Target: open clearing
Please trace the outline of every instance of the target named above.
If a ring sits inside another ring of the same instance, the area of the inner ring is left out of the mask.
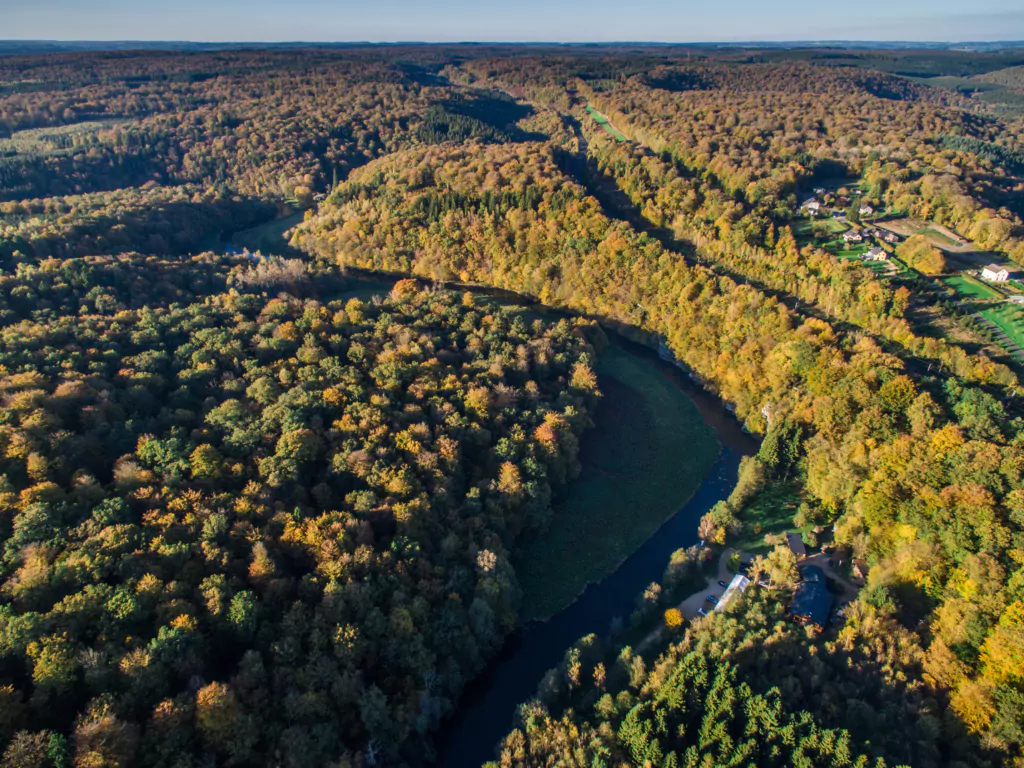
[[[598,360],[597,371],[603,396],[596,415],[596,427],[581,437],[581,476],[567,488],[567,497],[556,505],[551,527],[525,541],[516,562],[524,594],[521,615],[523,621],[549,617],[573,601],[586,585],[609,574],[685,504],[704,479],[720,451],[716,436],[685,393],[665,377],[654,362],[632,354],[613,344]]]
[[[602,127],[607,132],[619,141],[622,142],[628,141],[626,137],[611,125],[607,118],[602,114],[589,105],[587,105],[585,110],[592,116],[596,123]]]
[[[86,141],[88,136],[130,121],[126,119],[107,119],[109,120],[86,121],[65,125],[27,129],[15,132],[8,138],[0,138],[0,155],[47,156],[68,153],[72,147]]]
[[[952,252],[967,252],[975,250],[975,246],[971,243],[943,225],[910,218],[904,218],[873,222],[874,226],[880,229],[893,232],[905,238],[917,235],[924,235],[931,244],[945,251]]]
[[[285,217],[276,219],[246,230],[234,234],[231,241],[251,251],[261,251],[267,254],[279,253],[288,247],[288,239],[286,233],[303,221],[304,212],[300,211]]]
[[[791,224],[791,228],[796,239],[800,246],[813,242],[813,226],[817,223],[823,223],[829,232],[836,235],[846,231],[850,228],[845,224],[831,217],[823,217],[816,219],[799,219]]]
[[[753,555],[760,554],[765,555],[772,549],[765,541],[765,536],[769,534],[777,535],[790,531],[798,531],[804,533],[811,529],[811,524],[800,529],[794,527],[793,519],[799,504],[799,496],[795,483],[772,483],[767,484],[744,509],[740,515],[743,526],[742,532],[734,539],[730,539],[730,545],[736,549]]]
[[[971,276],[967,275],[961,275],[959,276],[945,278],[943,282],[954,289],[963,296],[974,299],[1002,299],[1004,295],[994,288]]]

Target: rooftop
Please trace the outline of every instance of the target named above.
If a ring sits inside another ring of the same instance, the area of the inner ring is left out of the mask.
[[[790,613],[793,617],[813,624],[823,628],[827,623],[832,604],[832,597],[827,590],[824,579],[820,581],[803,581],[797,589],[790,607]]]
[[[803,542],[801,534],[789,532],[791,533],[786,533],[787,542],[789,547],[798,557],[802,558],[806,556],[806,548]]]
[[[727,603],[731,600],[734,595],[738,593],[742,594],[746,588],[750,583],[750,579],[741,573],[737,573],[733,578],[717,604],[716,603],[715,610],[722,610]]]
[[[805,582],[816,583],[825,583],[825,573],[820,567],[812,565],[807,565],[799,568],[801,580]]]

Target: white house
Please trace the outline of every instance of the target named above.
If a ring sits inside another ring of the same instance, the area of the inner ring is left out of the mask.
[[[982,279],[994,282],[1004,282],[1009,279],[1010,273],[1006,267],[994,264],[991,264],[983,268],[981,275]]]
[[[863,241],[863,237],[860,232],[853,231],[849,231],[843,234],[843,240],[847,243],[858,243]]]
[[[814,198],[810,198],[801,204],[801,208],[805,209],[809,214],[815,215],[820,212],[821,206],[819,202]]]
[[[876,245],[866,252],[863,257],[865,261],[884,261],[888,260],[889,256],[888,252]]]
[[[866,216],[870,215],[874,213],[873,207],[867,204],[862,204],[859,209],[859,214],[862,216]]]

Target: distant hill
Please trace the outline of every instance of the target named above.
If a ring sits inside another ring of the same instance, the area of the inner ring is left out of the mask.
[[[432,43],[409,41],[394,43],[374,43],[363,41],[335,42],[271,42],[249,41],[221,42],[165,41],[108,41],[0,40],[0,55],[139,50],[204,51],[252,49],[297,49],[301,48],[332,49],[371,47],[392,47],[433,45],[449,47],[468,46],[490,46],[535,48],[590,48],[603,49],[672,48],[744,50],[819,51],[823,49],[845,51],[943,51],[967,53],[1003,53],[1015,51],[1024,57],[1024,41],[976,42],[828,41],[782,41],[692,42],[622,41],[599,43],[562,43],[555,41],[538,43],[494,42]]]

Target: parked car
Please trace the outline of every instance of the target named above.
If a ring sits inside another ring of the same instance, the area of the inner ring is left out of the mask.
[[[706,616],[709,614],[708,613],[705,609],[701,607],[702,608],[698,608],[698,614],[702,616]]]
[[[728,586],[727,582],[726,582],[722,580],[717,581],[718,585],[724,588],[727,588]]]
[[[719,602],[718,599],[711,595],[707,595],[705,599],[708,602],[713,604],[717,604]]]

